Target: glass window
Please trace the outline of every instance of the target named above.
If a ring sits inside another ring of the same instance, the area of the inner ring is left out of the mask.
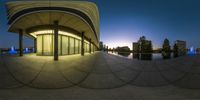
[[[71,38],[70,36],[70,54],[74,54],[74,38]]]
[[[52,39],[52,55],[54,55],[54,35],[51,35]]]
[[[79,40],[79,55],[81,52],[81,40]]]
[[[61,54],[62,50],[61,52],[62,49],[62,45],[61,47],[62,43],[61,45],[62,36],[60,34],[58,37],[58,55],[63,55]]]
[[[53,52],[52,47],[53,49],[52,45],[53,47],[52,35],[43,35],[43,55],[53,55]]]
[[[87,46],[86,45],[88,44],[84,43],[84,51],[86,54],[87,50]]]
[[[79,40],[75,39],[75,54],[78,54],[79,52]]]
[[[91,51],[90,50],[89,48],[89,44],[87,42],[87,52]]]
[[[37,37],[37,55],[42,55],[42,35],[38,36]]]
[[[69,37],[72,35],[66,34],[59,34],[58,39],[58,54],[61,55],[78,54],[82,53],[81,52],[81,40],[79,38],[81,37]],[[54,55],[54,34],[50,32],[42,31],[39,32],[44,34],[37,35],[37,54],[40,55],[46,55],[50,56]],[[88,41],[85,40],[84,45],[84,50],[85,52],[89,52],[89,46]],[[65,36],[65,35],[69,35],[70,36]],[[42,32],[47,32],[45,33]]]
[[[63,55],[67,55],[68,53],[68,37],[66,36],[62,36],[62,53]]]
[[[93,52],[93,44],[91,44],[91,52]]]
[[[84,43],[84,49],[86,53],[89,52],[89,44],[88,43]]]

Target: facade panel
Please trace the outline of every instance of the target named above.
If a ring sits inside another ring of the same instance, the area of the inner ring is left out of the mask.
[[[70,55],[74,54],[75,48],[75,47],[74,44],[75,46],[74,42],[74,38],[70,37]]]
[[[42,51],[43,41],[42,37],[43,38],[42,34],[41,36],[38,36],[37,41],[37,55],[42,55]]]
[[[53,54],[53,50],[52,47],[53,49],[52,45],[53,47],[53,42],[52,35],[43,35],[43,55],[53,55],[52,52]]]
[[[69,46],[68,43],[69,45],[68,41],[68,37],[66,36],[62,36],[62,55],[68,55],[68,52],[69,48],[68,50]]]
[[[80,54],[81,52],[81,42],[80,37],[76,36],[72,37],[73,35],[66,34],[68,35],[66,35],[60,34],[59,33],[58,40],[58,51],[59,55],[65,55]],[[37,55],[52,56],[54,55],[54,35],[51,33],[47,33],[49,32],[44,31],[45,32],[44,34],[40,33],[39,34],[38,36],[37,34]],[[88,53],[89,51],[89,43],[86,39],[84,42],[84,49],[85,53]],[[91,49],[93,52],[93,45],[91,45]]]
[[[75,39],[75,54],[78,54],[79,52],[79,40]]]

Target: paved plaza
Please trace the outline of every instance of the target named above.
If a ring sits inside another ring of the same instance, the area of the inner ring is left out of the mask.
[[[34,54],[27,54],[23,57],[13,56],[8,56],[2,55],[0,59],[0,100],[71,100],[200,100],[200,55],[189,56],[185,56],[172,59],[168,60],[162,60],[144,61],[129,59],[124,58],[102,52],[96,52],[92,54],[87,54],[84,56],[77,55],[65,56],[60,56],[59,61],[53,61],[53,57],[47,56],[37,56]]]

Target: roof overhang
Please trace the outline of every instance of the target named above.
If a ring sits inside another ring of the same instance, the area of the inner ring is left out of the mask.
[[[98,46],[99,38],[99,15],[98,10],[95,4],[94,3],[79,1],[15,1],[13,2],[9,2],[7,3],[8,15],[8,20],[9,27],[8,31],[18,33],[19,28],[20,29],[29,30],[35,27],[43,25],[52,25],[55,20],[59,21],[59,25],[70,29],[75,30],[80,33],[85,31],[85,36],[92,39],[94,43]]]

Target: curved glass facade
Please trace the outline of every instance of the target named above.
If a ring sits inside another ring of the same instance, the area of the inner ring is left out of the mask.
[[[59,30],[58,45],[58,51],[59,55],[67,55],[80,54],[81,52],[81,38],[77,36],[66,32],[60,31]],[[52,33],[53,31],[48,30],[46,31],[39,31],[32,33],[31,34],[31,35],[36,37],[37,39],[37,55],[46,56],[53,56],[54,50],[54,34]],[[89,53],[90,49],[89,47],[90,43],[86,40],[84,42],[84,49],[85,53]],[[91,44],[91,51],[94,52],[94,46],[95,45]]]

